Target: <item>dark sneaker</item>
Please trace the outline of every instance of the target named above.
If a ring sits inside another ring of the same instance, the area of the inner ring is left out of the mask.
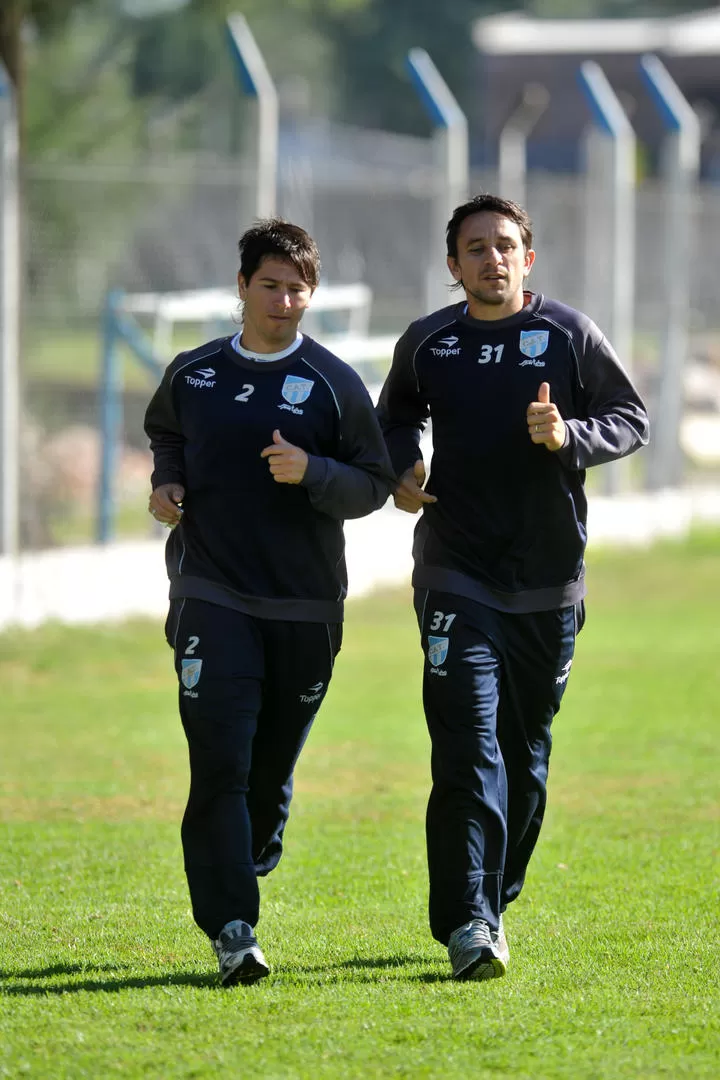
[[[218,959],[221,983],[227,988],[239,983],[246,984],[253,983],[269,974],[269,968],[250,925],[240,920],[234,920],[223,927],[217,940],[212,943]]]
[[[485,980],[502,977],[506,972],[506,962],[503,958],[486,921],[481,919],[474,919],[452,932],[448,944],[448,952],[452,968],[453,978],[460,980]]]

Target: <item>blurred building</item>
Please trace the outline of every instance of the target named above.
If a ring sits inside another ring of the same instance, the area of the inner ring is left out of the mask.
[[[519,12],[479,19],[473,26],[473,39],[478,51],[479,121],[474,140],[479,164],[495,164],[499,134],[529,83],[544,86],[550,96],[549,106],[533,131],[528,144],[528,162],[531,167],[573,172],[581,168],[582,134],[591,121],[588,107],[578,82],[578,66],[587,59],[599,63],[625,106],[646,155],[647,168],[654,172],[664,131],[640,76],[639,61],[646,52],[658,55],[698,113],[705,129],[702,169],[704,178],[720,182],[720,8],[666,18],[595,19],[536,19]]]

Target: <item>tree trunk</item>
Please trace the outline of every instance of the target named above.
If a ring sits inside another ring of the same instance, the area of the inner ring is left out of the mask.
[[[20,31],[22,20],[22,0],[3,0],[0,10],[0,59],[4,65],[13,83],[17,87],[20,80]]]
[[[4,67],[15,89],[15,100],[20,133],[22,131],[22,53],[21,30],[23,19],[24,0],[0,0],[0,62]]]

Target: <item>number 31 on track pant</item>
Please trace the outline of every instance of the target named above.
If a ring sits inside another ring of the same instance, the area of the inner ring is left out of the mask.
[[[426,824],[430,888],[430,926],[434,937],[446,945],[451,932],[473,918],[484,918],[496,930],[501,912],[519,895],[543,819],[551,741],[551,723],[560,706],[572,663],[576,634],[584,617],[584,605],[528,614],[508,614],[456,595],[417,589],[415,603],[424,654],[423,702],[432,745],[432,784]]]

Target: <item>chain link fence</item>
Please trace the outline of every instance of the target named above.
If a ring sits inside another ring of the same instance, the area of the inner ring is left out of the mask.
[[[137,292],[233,286],[237,269],[237,237],[253,218],[255,175],[247,160],[188,154],[105,165],[66,161],[26,165],[23,177],[24,304],[21,346],[23,405],[22,546],[27,549],[92,539],[99,462],[98,399],[103,302],[108,288]],[[400,334],[409,321],[423,314],[426,266],[431,246],[432,199],[437,182],[429,140],[326,123],[283,133],[277,211],[310,230],[321,249],[324,281],[335,284],[363,281],[373,290],[372,331],[379,334]],[[534,172],[528,176],[528,207],[535,223],[536,266],[532,276],[533,287],[587,311],[601,326],[608,324],[601,297],[587,294],[587,260],[598,260],[607,275],[614,271],[604,251],[590,247],[583,177]],[[660,185],[648,182],[638,191],[634,371],[643,389],[652,397],[662,327],[663,283],[662,233],[663,195]],[[694,207],[694,253],[691,266],[677,266],[677,274],[691,274],[693,363],[709,373],[698,394],[711,398],[712,373],[720,374],[720,318],[716,308],[715,281],[720,234],[720,190],[708,187],[698,193]],[[121,463],[119,535],[147,535],[153,528],[145,512],[150,462],[142,429],[143,411],[154,386],[129,355],[125,364],[125,446]],[[493,174],[473,175],[472,190],[494,188]],[[195,327],[181,347],[198,343],[206,327]]]

